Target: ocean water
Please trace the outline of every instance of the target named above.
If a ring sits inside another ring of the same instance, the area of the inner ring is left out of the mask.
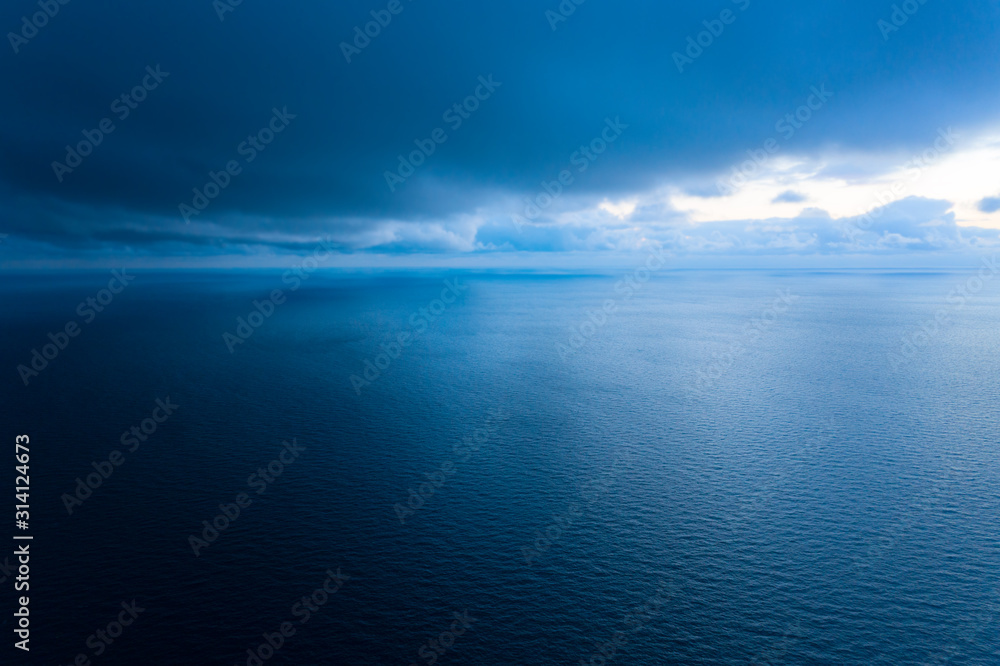
[[[279,273],[137,273],[120,294],[101,294],[112,275],[5,276],[0,284],[4,438],[31,435],[31,652],[9,663],[70,664],[81,653],[96,664],[1000,664],[1000,445],[1000,287],[968,271],[673,271],[562,276],[452,274],[313,274],[297,288]],[[19,372],[51,340],[66,343],[36,375]],[[3,633],[12,643],[12,591],[4,595]],[[80,327],[73,338],[55,335],[73,321]],[[85,304],[88,297],[105,299],[102,312]],[[278,288],[280,304],[262,304]]]

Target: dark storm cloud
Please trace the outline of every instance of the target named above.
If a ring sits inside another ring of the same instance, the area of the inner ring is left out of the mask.
[[[252,242],[296,245],[288,239],[269,240],[269,235],[335,232],[354,238],[389,224],[450,223],[500,197],[528,195],[564,167],[570,155],[599,135],[606,118],[620,117],[630,128],[574,186],[576,194],[612,195],[643,190],[670,178],[722,169],[774,132],[775,121],[805,102],[811,87],[827,83],[836,93],[826,110],[793,138],[795,151],[830,145],[865,148],[920,146],[937,126],[986,122],[1000,97],[995,81],[997,7],[928,3],[887,41],[876,25],[892,11],[889,5],[858,0],[836,3],[682,2],[583,3],[564,21],[552,21],[559,2],[459,3],[426,0],[270,3],[247,0],[220,15],[219,5],[208,0],[150,3],[68,1],[34,33],[21,20],[40,11],[37,1],[11,0],[0,11],[0,26],[9,32],[1,81],[6,95],[0,132],[0,231],[59,245],[82,243],[140,244],[182,239],[210,247]],[[383,246],[399,251],[429,235],[431,247],[456,247],[476,234],[397,232]],[[727,9],[736,17],[679,74],[674,52],[683,53]],[[384,174],[399,169],[399,157],[418,149],[417,142],[435,149],[393,193]],[[101,143],[70,172],[54,173],[53,161],[67,163],[67,148],[101,131]],[[180,218],[179,205],[197,201],[193,189],[212,185],[226,183],[190,225]],[[259,151],[250,138],[267,129],[276,109],[296,116]],[[374,17],[389,23],[346,59],[343,47]],[[573,230],[545,242],[572,245]],[[239,174],[222,177],[228,163],[237,163]],[[480,77],[497,82],[487,97]],[[216,225],[216,241],[208,240],[206,225]]]

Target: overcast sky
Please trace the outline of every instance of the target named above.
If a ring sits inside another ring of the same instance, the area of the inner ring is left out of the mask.
[[[1,72],[4,97],[0,141],[0,259],[6,267],[80,265],[126,261],[138,265],[280,265],[325,241],[348,265],[462,261],[470,265],[537,265],[634,252],[660,244],[677,257],[743,256],[784,266],[794,256],[809,266],[841,257],[906,258],[915,265],[946,254],[987,252],[1000,243],[1000,5],[994,2],[877,2],[857,0],[818,3],[723,0],[708,2],[435,2],[431,0],[300,2],[182,0],[164,3],[7,0],[0,11],[6,42]]]

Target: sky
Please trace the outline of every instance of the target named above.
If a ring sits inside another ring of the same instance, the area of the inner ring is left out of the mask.
[[[699,2],[516,1],[476,3],[408,0],[271,3],[254,0],[183,0],[161,3],[7,0],[0,11],[5,40],[0,76],[5,95],[0,126],[0,263],[5,269],[104,266],[283,266],[322,247],[329,266],[435,266],[531,267],[608,265],[657,247],[683,265],[946,265],[1000,248],[1000,3],[939,0],[802,2],[739,0]]]

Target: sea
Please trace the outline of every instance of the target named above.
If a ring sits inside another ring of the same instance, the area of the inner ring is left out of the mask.
[[[1000,664],[1000,280],[974,265],[945,270],[608,270],[557,274],[460,271],[229,271],[4,273],[0,280],[0,363],[8,527],[0,557],[2,664],[363,665]],[[31,548],[23,582],[15,551]],[[30,652],[14,647],[27,623]]]

